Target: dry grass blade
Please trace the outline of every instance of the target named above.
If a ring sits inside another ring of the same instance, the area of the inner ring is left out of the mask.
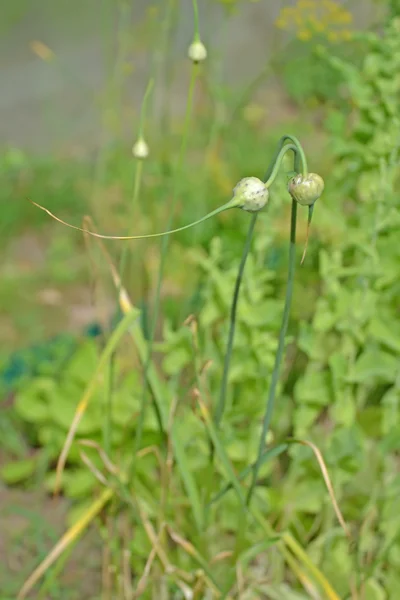
[[[48,209],[37,203],[29,199],[28,199],[30,203],[46,213],[52,218],[61,224],[65,226],[85,234],[90,235],[94,237],[102,239],[117,240],[128,240],[137,239],[137,236],[123,236],[103,235],[85,228],[82,228],[71,224],[61,219],[55,215]],[[145,235],[146,236],[139,236],[139,239],[149,237]]]
[[[349,529],[345,521],[338,505],[328,471],[322,455],[320,451],[315,444],[309,441],[305,440],[291,439],[287,441],[290,443],[297,443],[310,448],[313,452],[317,460],[321,470],[333,507],[338,520],[349,541],[351,541],[351,534]]]
[[[208,584],[216,595],[219,597],[221,593],[215,580],[211,570],[207,562],[204,558],[193,545],[192,543],[185,539],[177,533],[172,530],[168,525],[167,527],[168,533],[173,541],[178,545],[182,547],[185,552],[198,562],[201,567],[206,575],[207,576]]]
[[[133,597],[138,598],[143,594],[148,584],[148,581],[153,563],[156,556],[156,551],[154,547],[153,547],[150,553],[146,562],[145,567],[138,583],[135,591]]]
[[[114,494],[113,490],[107,488],[102,494],[79,519],[71,528],[69,528],[42,562],[33,572],[25,582],[17,596],[17,600],[22,600],[26,598],[29,593],[40,579],[59,557],[80,535],[93,520],[98,515]]]
[[[97,442],[88,439],[79,440],[79,445],[87,447],[94,448],[98,453],[104,465],[109,472],[114,475],[118,475],[118,470],[116,466],[112,462],[106,453]]]
[[[283,555],[287,563],[290,564],[291,555],[290,554],[289,549],[297,559],[299,563],[306,567],[313,576],[315,580],[321,587],[325,593],[325,597],[329,600],[340,600],[340,598],[329,582],[317,566],[316,567],[306,552],[292,535],[285,531],[281,536],[282,541],[284,545],[281,549]]]
[[[118,300],[122,313],[126,315],[134,308],[127,292],[123,285],[117,269],[114,265],[110,256],[104,244],[99,238],[97,242],[104,257],[109,267],[111,276],[116,289],[118,293]],[[166,404],[165,399],[165,391],[158,377],[157,373],[153,364],[147,367],[147,374],[148,384],[152,392],[159,412],[163,419],[163,425],[166,426],[168,418],[165,409]],[[148,358],[148,346],[139,323],[134,322],[129,332],[132,337],[138,353],[141,364],[146,366]],[[95,229],[92,221],[88,216],[88,222],[92,223],[92,229]]]
[[[97,468],[90,459],[85,452],[81,451],[80,452],[80,456],[82,461],[88,468],[100,483],[105,486],[107,487],[108,483],[106,479],[102,473]]]
[[[286,562],[290,567],[292,571],[297,577],[299,581],[312,600],[320,600],[320,595],[318,591],[313,583],[308,576],[302,569],[301,567],[292,555],[289,552],[286,556]]]
[[[112,334],[107,344],[102,353],[93,376],[89,382],[83,395],[78,405],[58,461],[56,469],[55,496],[60,492],[62,474],[65,466],[69,451],[71,446],[80,422],[85,412],[95,390],[98,382],[99,376],[107,364],[111,356],[115,350],[120,340],[129,328],[134,319],[137,319],[138,311],[133,309],[124,317]]]

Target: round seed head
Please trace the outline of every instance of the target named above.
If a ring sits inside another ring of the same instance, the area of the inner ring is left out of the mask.
[[[234,198],[236,205],[246,211],[251,212],[258,212],[267,204],[269,196],[269,191],[265,183],[256,177],[246,177],[239,181],[233,190]]]
[[[290,179],[288,185],[288,190],[293,199],[303,206],[312,206],[322,194],[324,189],[324,181],[318,174],[310,173],[306,176],[299,174]]]

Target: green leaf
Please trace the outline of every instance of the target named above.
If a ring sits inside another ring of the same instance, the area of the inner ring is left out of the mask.
[[[98,362],[99,354],[96,342],[92,340],[88,340],[80,346],[71,359],[68,364],[67,367],[68,378],[84,387],[91,378]]]
[[[364,432],[366,436],[372,439],[375,438],[380,438],[382,430],[382,411],[381,407],[377,406],[369,406],[362,411],[358,416],[358,423]]]
[[[330,410],[330,414],[336,424],[346,426],[344,427],[349,427],[354,424],[357,413],[356,401],[350,389],[343,389],[341,393],[338,393],[334,404]]]
[[[321,508],[328,497],[325,486],[322,480],[314,480],[308,479],[307,481],[297,482],[290,491],[290,499],[284,511],[297,511],[312,514],[318,514],[321,510]]]
[[[400,354],[400,329],[397,322],[395,322],[388,324],[377,318],[373,318],[369,324],[368,333],[375,340],[380,342],[388,348],[399,354]]]
[[[36,456],[35,458],[26,459],[7,463],[6,465],[1,468],[0,473],[0,477],[6,484],[10,485],[14,485],[22,482],[32,476],[35,471],[37,462]]]
[[[170,375],[174,375],[180,373],[184,367],[190,363],[192,357],[190,352],[187,348],[183,347],[176,347],[168,353],[163,362],[163,368],[166,374]]]
[[[374,579],[368,579],[365,583],[363,590],[363,600],[387,600],[388,598],[386,593],[383,587]]]
[[[308,370],[304,376],[296,383],[295,392],[296,400],[302,404],[311,404],[321,406],[325,406],[329,404],[330,400],[329,380],[327,372]]]
[[[350,373],[348,377],[348,381],[354,383],[362,383],[368,385],[379,382],[391,383],[396,380],[399,367],[399,359],[382,350],[376,349],[366,349],[357,360],[353,368],[350,369]]]
[[[16,411],[21,418],[30,423],[34,423],[38,424],[46,422],[49,418],[48,404],[51,398],[56,394],[57,388],[56,384],[53,380],[45,378],[37,378],[29,383],[29,385],[17,395],[16,402]]]
[[[79,400],[79,396],[75,397],[75,402],[71,401],[71,398],[63,395],[59,393],[50,404],[49,409],[49,415],[54,423],[66,431],[68,431],[72,423]],[[77,431],[79,434],[88,435],[101,431],[102,423],[101,410],[102,400],[97,392],[96,397],[92,399],[93,404],[89,406],[88,410],[84,414],[79,424]]]
[[[174,453],[182,480],[189,498],[192,509],[195,522],[200,533],[202,531],[203,521],[203,512],[199,493],[193,471],[189,462],[187,456],[180,434],[178,425],[174,423],[172,440]]]
[[[66,495],[71,498],[75,498],[86,497],[91,494],[94,488],[98,483],[96,477],[92,474],[90,470],[86,468],[81,468],[83,469],[70,470],[65,476],[64,490]]]
[[[310,428],[313,424],[317,418],[321,411],[320,407],[312,405],[300,405],[296,410],[294,416],[294,429],[296,437],[303,437],[308,435]]]

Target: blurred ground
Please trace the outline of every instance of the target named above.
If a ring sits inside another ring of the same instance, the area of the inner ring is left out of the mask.
[[[0,560],[1,600],[11,600],[15,598],[23,578],[28,576],[38,561],[38,556],[43,556],[62,534],[69,503],[64,499],[54,500],[39,490],[26,491],[7,488],[0,484]],[[98,534],[89,532],[78,544],[73,555],[66,565],[56,590],[53,585],[51,594],[47,594],[43,599],[72,600],[92,599],[100,597],[101,581],[101,547],[98,542]]]

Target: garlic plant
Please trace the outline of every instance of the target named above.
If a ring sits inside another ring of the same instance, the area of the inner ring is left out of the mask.
[[[57,221],[69,227],[99,238],[117,240],[129,240],[159,237],[182,231],[197,225],[227,210],[237,208],[252,214],[248,232],[239,268],[232,301],[227,349],[225,355],[220,394],[214,410],[214,418],[216,426],[220,426],[225,409],[227,386],[235,329],[237,304],[244,270],[258,214],[268,205],[269,191],[276,178],[285,155],[290,151],[294,157],[293,167],[294,175],[289,179],[288,191],[292,199],[288,276],[283,316],[279,336],[278,347],[271,379],[271,383],[266,400],[265,410],[257,460],[252,473],[252,479],[247,498],[247,505],[251,500],[265,448],[265,442],[272,416],[283,355],[292,298],[295,267],[297,205],[308,207],[308,221],[307,238],[315,203],[323,193],[324,181],[318,174],[308,173],[306,157],[300,143],[294,136],[284,135],[279,142],[275,153],[263,181],[255,176],[242,178],[233,189],[233,195],[229,201],[197,220],[181,227],[163,232],[132,236],[117,236],[101,234],[69,224],[55,216],[47,209],[33,202],[37,206],[46,212]],[[138,158],[144,158],[144,146],[142,142]]]

